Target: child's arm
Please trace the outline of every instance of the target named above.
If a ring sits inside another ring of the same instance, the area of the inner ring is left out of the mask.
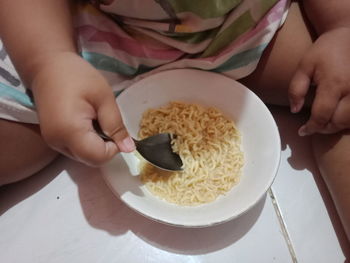
[[[130,151],[134,149],[134,145],[123,125],[120,114],[111,89],[103,77],[88,63],[78,56],[75,45],[70,3],[73,2],[68,0],[1,0],[0,5],[0,36],[14,64],[26,86],[32,89],[38,113],[42,134],[44,138],[51,147],[69,156],[86,163],[94,165],[100,164],[108,160],[119,151]],[[93,129],[91,120],[97,118],[106,133],[112,136],[116,144],[110,142],[106,143],[96,135]]]
[[[71,15],[69,1],[41,0],[4,0],[0,2],[0,34],[2,41],[6,44],[6,48],[22,79],[27,84],[31,84],[33,78],[42,67],[42,64],[46,64],[48,60],[63,52],[76,53]]]
[[[307,15],[319,36],[302,60],[297,70],[291,83],[289,91],[292,111],[297,112],[301,109],[304,103],[304,99],[311,83],[317,86],[314,100],[312,106],[310,120],[298,131],[302,135],[306,135],[316,133],[333,133],[350,127],[350,15],[350,0],[344,0],[330,1],[326,0],[304,0],[303,4]]]

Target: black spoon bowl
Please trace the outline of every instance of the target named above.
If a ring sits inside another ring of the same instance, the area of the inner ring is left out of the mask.
[[[171,171],[183,171],[183,163],[179,155],[173,151],[171,144],[172,139],[174,135],[167,133],[161,133],[146,138],[141,140],[137,140],[133,138],[136,146],[136,150],[139,152],[142,157],[153,165],[161,169]],[[97,120],[93,120],[93,126],[95,130],[100,137],[106,141],[113,141],[113,139],[105,134],[102,130]]]

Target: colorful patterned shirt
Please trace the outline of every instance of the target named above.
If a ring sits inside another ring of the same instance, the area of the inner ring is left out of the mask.
[[[181,68],[191,68],[216,72],[223,74],[234,79],[240,79],[254,71],[264,50],[284,21],[289,7],[289,0],[102,0],[80,5],[75,15],[75,24],[80,54],[106,77],[116,94],[129,86],[134,82],[149,75],[160,71]],[[29,94],[19,81],[15,83],[9,78],[20,80],[6,54],[3,50],[3,56],[0,51],[0,117],[17,121],[37,123],[35,108]]]

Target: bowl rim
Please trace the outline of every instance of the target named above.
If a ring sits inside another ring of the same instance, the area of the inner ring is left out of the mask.
[[[108,186],[115,195],[125,204],[133,210],[149,219],[168,225],[179,227],[192,228],[199,228],[212,226],[224,223],[234,219],[246,213],[260,201],[267,193],[274,181],[277,175],[281,159],[281,140],[277,124],[266,104],[253,92],[251,90],[240,83],[228,77],[218,73],[192,69],[175,69],[171,70],[167,70],[159,72],[141,79],[135,82],[118,96],[117,102],[123,99],[123,97],[128,95],[129,92],[134,92],[131,90],[140,85],[142,85],[144,81],[150,81],[154,78],[158,78],[163,75],[175,73],[180,74],[184,72],[188,73],[205,74],[214,74],[234,83],[242,88],[260,104],[264,107],[270,120],[275,134],[277,139],[275,143],[277,156],[276,157],[274,166],[271,172],[272,174],[267,182],[259,195],[257,194],[253,201],[248,204],[243,210],[232,214],[232,216],[221,219],[214,220],[204,224],[202,223],[198,224],[194,223],[178,223],[167,220],[160,219],[147,213],[144,213],[127,200],[125,200],[125,196],[121,195],[113,186],[107,175],[103,172],[103,177]],[[202,203],[202,205],[191,207],[194,208],[207,205]],[[167,201],[161,200],[162,201],[168,203]]]

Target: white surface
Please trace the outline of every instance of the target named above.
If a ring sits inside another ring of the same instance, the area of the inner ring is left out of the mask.
[[[265,198],[246,214],[230,222],[217,226],[199,229],[176,228],[152,221],[132,211],[113,195],[104,182],[99,170],[90,168],[66,159],[61,159],[40,174],[16,185],[12,185],[0,192],[1,205],[0,210],[3,214],[0,218],[0,262],[19,262],[48,263],[55,262],[117,262],[121,263],[138,262],[172,262],[176,263],[187,262],[258,262],[291,262],[290,254],[279,227],[278,221],[269,198]]]
[[[123,163],[123,159],[118,156],[111,162],[107,164],[104,170],[104,176],[110,186],[120,197],[124,202],[137,211],[149,217],[172,225],[197,227],[213,225],[235,218],[258,202],[271,185],[276,175],[280,159],[280,140],[276,124],[271,114],[263,102],[251,91],[237,82],[222,75],[203,71],[182,69],[162,72],[144,79],[136,83],[123,92],[117,99],[126,127],[135,138],[139,130],[140,121],[144,112],[151,108],[156,108],[167,104],[172,101],[196,103],[204,106],[217,108],[234,121],[242,136],[242,146],[245,162],[241,179],[227,194],[210,203],[194,207],[184,207],[168,203],[157,198],[148,191],[138,178],[130,176],[129,170]]]
[[[298,115],[293,118],[286,118],[288,112],[285,110],[276,109],[274,115],[279,125],[282,142],[282,159],[285,160],[281,164],[279,173],[272,187],[273,192],[280,208],[284,221],[286,225],[296,254],[300,262],[316,262],[321,263],[340,262],[344,262],[345,258],[344,254],[349,254],[350,251],[338,218],[336,214],[335,209],[325,185],[314,162],[311,148],[311,144],[308,138],[302,138],[297,135],[297,129],[303,124],[304,118]],[[340,247],[343,246],[344,252]]]
[[[230,263],[234,262],[245,263],[284,263],[293,262],[289,252],[269,196],[245,215],[222,225],[201,229],[186,229],[167,226],[147,219],[131,210],[112,194],[104,182],[98,169],[89,168],[66,159],[59,159],[45,170],[29,179],[0,189],[0,262],[13,263],[64,263],[68,262],[81,263],[99,262],[104,263],[157,263],[161,262],[168,263]],[[334,209],[327,196],[327,191],[319,180],[310,152],[309,141],[295,136],[299,121],[294,121],[284,113],[275,111],[282,137],[283,149],[280,169],[272,188],[283,216],[283,221],[288,231],[297,262],[302,263],[344,263],[347,250],[339,223],[333,215]]]

